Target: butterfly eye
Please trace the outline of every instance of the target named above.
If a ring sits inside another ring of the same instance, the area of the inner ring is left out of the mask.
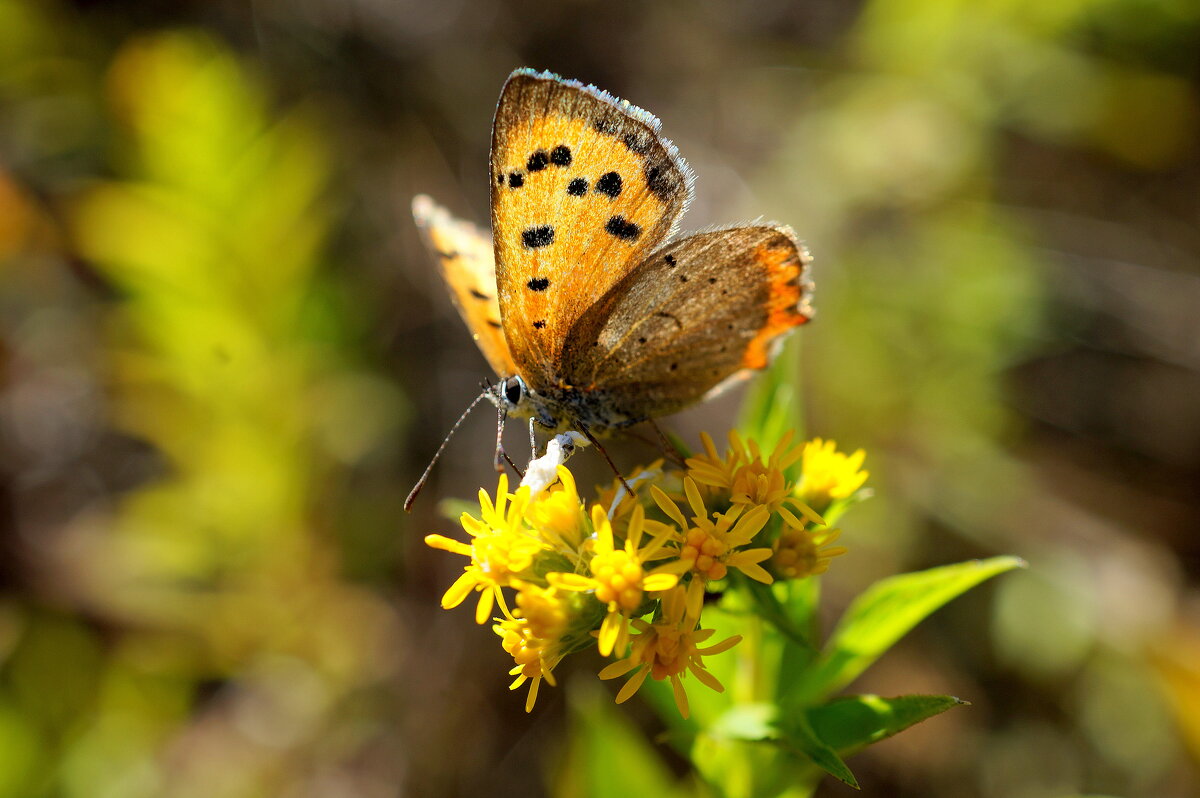
[[[522,382],[519,377],[511,377],[506,382],[504,388],[504,396],[507,402],[512,405],[518,405],[523,397],[524,391]]]

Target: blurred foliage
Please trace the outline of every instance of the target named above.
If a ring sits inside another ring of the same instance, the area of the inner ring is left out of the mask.
[[[700,176],[685,230],[763,214],[794,225],[816,255],[818,319],[790,344],[786,369],[759,385],[747,412],[767,439],[803,419],[808,432],[870,449],[878,498],[864,506],[824,602],[837,609],[883,575],[1013,551],[1031,564],[936,614],[854,684],[857,693],[955,693],[972,702],[872,747],[853,762],[867,794],[1042,797],[1081,794],[1188,796],[1198,792],[1200,478],[1200,237],[1200,6],[1190,0],[700,2],[696,4],[457,2],[426,4],[331,0],[179,3],[0,1],[0,795],[475,795],[484,791],[597,795],[607,771],[563,768],[562,761],[615,762],[622,741],[655,736],[659,722],[580,700],[569,719],[551,703],[530,720],[488,688],[503,663],[435,609],[444,574],[409,542],[436,527],[433,499],[405,523],[399,501],[486,369],[454,315],[405,215],[412,194],[426,191],[482,221],[489,118],[503,75],[524,64],[591,81],[655,112]],[[464,496],[489,473],[486,419],[453,445],[429,493]],[[724,428],[729,403],[699,409],[672,424]],[[673,784],[669,769],[645,761],[647,778]]]

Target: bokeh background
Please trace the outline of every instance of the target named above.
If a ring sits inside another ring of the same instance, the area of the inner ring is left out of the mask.
[[[1081,794],[1178,797],[1200,795],[1200,6],[1192,0],[834,0],[676,3],[365,0],[162,1],[0,0],[0,798],[559,795],[573,696],[598,666],[585,658],[525,716],[494,635],[437,603],[458,565],[421,544],[424,533],[453,531],[438,502],[493,487],[490,413],[468,421],[411,516],[400,509],[409,487],[486,372],[415,233],[408,210],[413,194],[427,191],[464,217],[487,220],[486,158],[494,103],[506,74],[524,64],[592,82],[656,113],[699,177],[685,229],[763,216],[792,224],[815,253],[818,319],[795,340],[807,432],[866,449],[876,497],[846,520],[847,546],[824,583],[832,614],[874,578],[996,552],[1018,554],[1031,564],[941,610],[858,682],[856,691],[953,693],[973,703],[850,759],[867,795],[1032,798]],[[737,415],[737,394],[667,422],[694,445],[699,428],[721,436]],[[616,444],[613,455],[626,466],[653,456],[644,446]],[[608,478],[597,457],[576,458],[584,482]],[[654,717],[634,705],[626,713],[654,735]],[[821,795],[849,795],[849,787],[826,782]]]

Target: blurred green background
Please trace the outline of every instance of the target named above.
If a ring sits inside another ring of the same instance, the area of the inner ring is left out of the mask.
[[[487,221],[486,161],[494,103],[506,74],[525,64],[594,83],[657,114],[699,177],[684,230],[761,216],[792,224],[814,253],[818,319],[798,335],[807,432],[866,449],[877,497],[855,513],[841,539],[851,548],[824,581],[832,612],[880,575],[996,553],[1020,554],[1031,565],[939,612],[854,686],[860,693],[953,693],[972,702],[851,760],[866,795],[1032,798],[1081,794],[1181,797],[1200,793],[1200,7],[1192,0],[840,0],[668,3],[327,0],[181,2],[0,0],[0,797],[554,795],[574,683],[591,685],[598,662],[585,660],[526,717],[521,696],[506,692],[508,660],[490,632],[436,605],[457,564],[420,543],[426,532],[453,533],[437,501],[494,488],[488,412],[464,427],[411,516],[400,511],[406,491],[488,370],[456,316],[408,215],[412,195],[427,191],[464,217]],[[667,422],[694,443],[701,428],[722,436],[736,417],[737,394]],[[574,460],[584,485],[609,476],[596,457]],[[626,465],[654,456],[644,446],[616,445],[613,456]],[[628,712],[652,736],[659,728],[635,705]],[[853,792],[828,782],[822,796]]]

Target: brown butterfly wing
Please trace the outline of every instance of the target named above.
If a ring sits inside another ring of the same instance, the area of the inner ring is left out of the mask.
[[[766,367],[785,332],[811,319],[810,299],[812,288],[805,271],[810,258],[788,227],[751,226],[699,233],[671,243],[649,256],[605,295],[572,329],[564,346],[564,360],[577,366],[564,376],[588,402],[598,403],[634,421],[672,413],[698,400],[727,381]]]
[[[480,350],[498,377],[512,376],[516,369],[503,333],[497,295],[494,253],[491,238],[470,223],[455,218],[425,195],[418,195],[413,202],[413,214],[427,244],[437,260],[453,301]]]
[[[626,275],[650,251],[668,237],[690,198],[692,175],[672,145],[658,134],[659,122],[652,115],[599,90],[546,73],[519,70],[511,75],[501,94],[494,123],[491,162],[492,215],[500,309],[516,369],[536,392],[562,385],[563,342],[576,321]]]

